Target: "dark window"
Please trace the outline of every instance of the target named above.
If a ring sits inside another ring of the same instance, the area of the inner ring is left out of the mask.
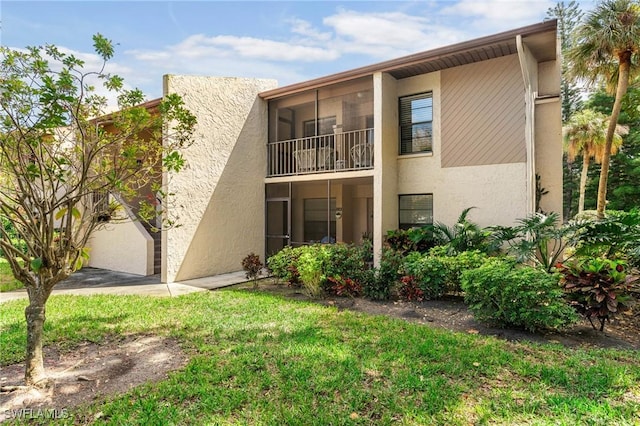
[[[399,101],[400,117],[400,154],[405,154],[425,152],[432,152],[432,147],[433,139],[432,135],[433,125],[433,101],[432,92],[409,96],[401,97]]]
[[[399,229],[408,229],[414,227],[419,227],[433,223],[433,194],[414,194],[410,195],[399,195]]]

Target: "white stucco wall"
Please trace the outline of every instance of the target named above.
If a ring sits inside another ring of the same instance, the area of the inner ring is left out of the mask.
[[[181,226],[164,232],[162,243],[162,281],[171,282],[241,270],[241,260],[251,252],[264,254],[264,180],[266,168],[267,104],[256,96],[260,92],[277,87],[275,80],[183,76],[165,76],[165,94],[176,93],[182,96],[186,106],[198,118],[194,144],[184,151],[187,167],[178,174],[162,179],[166,189],[175,195],[169,208]]]
[[[127,219],[123,222],[117,222],[107,223],[102,227],[94,232],[89,240],[90,256],[87,266],[141,275],[152,275],[154,264],[154,252],[153,239],[144,228],[140,222]],[[118,214],[123,218],[133,217],[128,210],[121,210]]]

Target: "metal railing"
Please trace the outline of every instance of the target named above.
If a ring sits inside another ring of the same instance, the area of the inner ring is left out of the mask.
[[[268,154],[268,177],[319,173],[336,172],[369,169],[373,169],[373,128],[360,130],[274,142],[267,144]]]

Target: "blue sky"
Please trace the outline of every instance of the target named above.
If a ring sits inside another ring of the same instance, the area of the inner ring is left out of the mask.
[[[543,21],[554,1],[534,0],[368,1],[298,1],[292,2],[270,1],[177,1],[167,2],[145,1],[2,1],[0,5],[2,28],[0,43],[6,46],[18,48],[30,45],[55,44],[75,53],[90,65],[98,62],[92,51],[91,35],[100,32],[116,44],[116,53],[108,70],[124,77],[128,85],[141,88],[151,99],[162,95],[162,74],[179,74],[272,78],[277,80],[281,86],[499,32]],[[591,3],[581,2],[582,10],[589,10]]]

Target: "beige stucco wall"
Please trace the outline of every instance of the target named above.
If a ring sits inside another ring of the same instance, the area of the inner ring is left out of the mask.
[[[165,93],[176,93],[182,96],[186,106],[198,118],[194,144],[184,151],[187,168],[176,175],[164,177],[163,182],[168,191],[176,194],[169,209],[182,226],[163,232],[163,248],[162,281],[171,282],[241,270],[241,260],[252,251],[262,256],[264,252],[264,179],[266,170],[267,104],[256,96],[259,92],[275,88],[278,84],[273,80],[183,76],[165,76]]]
[[[396,79],[385,73],[375,73],[374,78],[374,140],[383,142],[374,144],[374,169],[373,190],[374,208],[373,229],[374,261],[378,263],[386,230],[397,228],[398,220],[398,200],[397,193],[398,166],[396,160],[398,153],[398,89]]]
[[[90,257],[87,266],[141,275],[153,275],[154,254],[153,239],[144,228],[140,222],[127,219],[133,216],[128,208],[124,207],[118,214],[119,218],[125,221],[107,223],[93,233],[88,244]]]
[[[562,129],[560,87],[560,74],[559,61],[549,61],[538,64],[538,96],[542,97],[535,102],[535,171],[540,177],[541,186],[549,192],[540,200],[540,208],[546,212],[556,212],[562,216],[563,210],[563,176],[562,153]]]
[[[456,221],[462,210],[468,207],[477,207],[469,213],[469,219],[482,226],[499,225],[514,225],[515,219],[527,216],[526,189],[526,163],[520,163],[444,168],[438,167],[438,159],[435,155],[431,157],[418,157],[399,160],[398,194],[433,193],[434,221],[442,222],[451,225]]]

